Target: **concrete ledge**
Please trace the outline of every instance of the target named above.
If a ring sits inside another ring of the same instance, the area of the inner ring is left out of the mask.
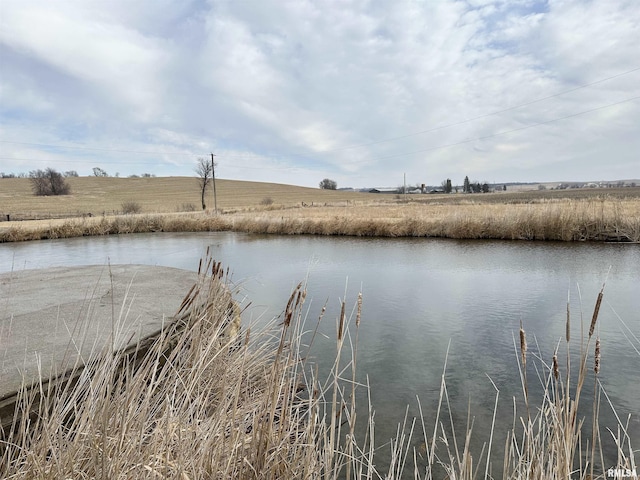
[[[180,307],[185,296],[198,280],[198,273],[172,268],[135,265],[96,266],[19,271],[0,275],[0,402],[9,403],[12,395],[24,384],[29,385],[41,378],[45,379],[64,376],[76,363],[94,353],[135,346],[140,339],[159,333]]]

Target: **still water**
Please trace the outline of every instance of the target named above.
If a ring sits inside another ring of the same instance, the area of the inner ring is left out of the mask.
[[[640,446],[640,250],[637,245],[544,243],[415,239],[377,239],[261,236],[230,233],[174,234],[162,233],[0,244],[0,272],[56,266],[99,264],[149,264],[197,270],[198,261],[209,245],[215,259],[228,266],[250,305],[244,316],[244,322],[260,322],[281,314],[292,288],[306,278],[310,326],[326,302],[323,332],[334,333],[341,300],[345,299],[349,309],[355,307],[358,291],[363,293],[362,321],[358,342],[358,367],[361,381],[368,376],[376,421],[376,438],[381,444],[394,435],[408,405],[410,416],[417,415],[417,395],[420,399],[428,422],[432,424],[448,347],[446,380],[454,417],[463,431],[469,404],[475,419],[474,442],[479,445],[488,440],[495,395],[489,376],[500,391],[499,434],[512,422],[513,397],[522,397],[514,344],[521,321],[527,333],[531,360],[538,354],[548,363],[558,342],[564,338],[567,299],[570,298],[572,317],[572,351],[579,352],[580,319],[588,326],[599,289],[607,282],[599,319],[599,333],[602,343],[601,380],[620,418],[632,415],[628,431],[637,450]],[[316,340],[316,358],[321,367],[328,365],[335,350],[335,341],[320,335]],[[601,426],[615,429],[615,418],[607,404],[602,407]],[[529,376],[533,395],[540,394],[534,369]],[[503,437],[493,442],[504,445]]]

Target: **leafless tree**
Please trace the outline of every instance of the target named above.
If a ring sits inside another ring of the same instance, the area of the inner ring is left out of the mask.
[[[35,170],[28,173],[31,181],[33,191],[35,195],[66,195],[70,193],[70,188],[63,175],[52,168],[48,168],[45,170]]]
[[[210,179],[212,180],[213,166],[209,160],[203,157],[199,157],[196,166],[195,171],[198,176],[198,180],[200,188],[202,209],[204,210],[206,209],[205,198],[206,189]]]

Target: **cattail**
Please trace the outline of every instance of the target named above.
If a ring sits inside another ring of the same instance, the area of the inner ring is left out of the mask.
[[[565,331],[566,338],[566,342],[570,344],[570,299],[568,294],[568,298],[566,310],[566,333]]]
[[[299,303],[300,299],[299,293],[302,286],[302,282],[300,282],[294,290],[291,295],[288,301],[285,311],[284,323],[285,327],[289,327],[293,314],[294,309],[298,305],[294,306],[294,301],[297,296],[297,300]]]
[[[599,293],[597,299],[593,315],[590,326],[589,333],[589,338],[593,335],[598,316],[599,311],[601,304],[603,296],[603,292],[604,286],[603,287]]]
[[[600,341],[599,337],[597,337],[595,345],[595,352],[594,367],[594,371],[596,375],[598,374],[600,369],[601,355]]]
[[[343,301],[342,304],[340,316],[339,320],[338,333],[338,340],[342,340],[345,320],[345,301]]]
[[[554,354],[552,358],[553,364],[553,375],[556,381],[559,379],[559,368],[557,354]]]
[[[361,319],[362,301],[362,294],[361,291],[358,295],[357,306],[356,325],[356,327],[359,327]]]
[[[523,366],[526,366],[526,356],[527,348],[526,335],[521,322],[520,331],[520,345],[522,360]]]
[[[324,305],[321,310],[318,320],[319,323],[322,319],[326,311],[326,305]]]

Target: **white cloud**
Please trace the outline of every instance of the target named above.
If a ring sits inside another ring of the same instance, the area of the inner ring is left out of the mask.
[[[570,0],[391,2],[357,0],[336,2],[192,1],[187,2],[102,0],[48,2],[0,0],[0,93],[3,140],[104,148],[99,160],[125,172],[128,160],[115,150],[159,151],[160,158],[137,156],[131,160],[132,173],[155,168],[157,174],[192,174],[195,156],[216,150],[231,176],[317,186],[318,177],[335,177],[341,185],[395,185],[400,172],[406,172],[412,182],[438,184],[442,179],[469,176],[500,181],[606,178],[608,173],[637,178],[631,152],[640,150],[635,129],[640,117],[637,101],[511,133],[504,132],[594,109],[639,95],[640,70],[538,102],[534,101],[640,67],[636,51],[640,38],[640,5],[633,1],[589,2]],[[0,170],[11,171],[12,165],[6,144],[0,143]],[[253,169],[241,162],[251,157]],[[28,155],[39,158],[36,146]]]
[[[134,116],[142,119],[156,113],[160,98],[160,93],[156,79],[160,77],[165,60],[162,45],[118,24],[105,22],[99,16],[92,16],[92,11],[73,9],[61,9],[58,3],[47,2],[38,4],[26,3],[17,8],[5,8],[3,12],[3,27],[0,41],[12,49],[35,60],[80,83],[95,87],[96,103],[113,101],[122,102],[124,107],[135,112]]]

